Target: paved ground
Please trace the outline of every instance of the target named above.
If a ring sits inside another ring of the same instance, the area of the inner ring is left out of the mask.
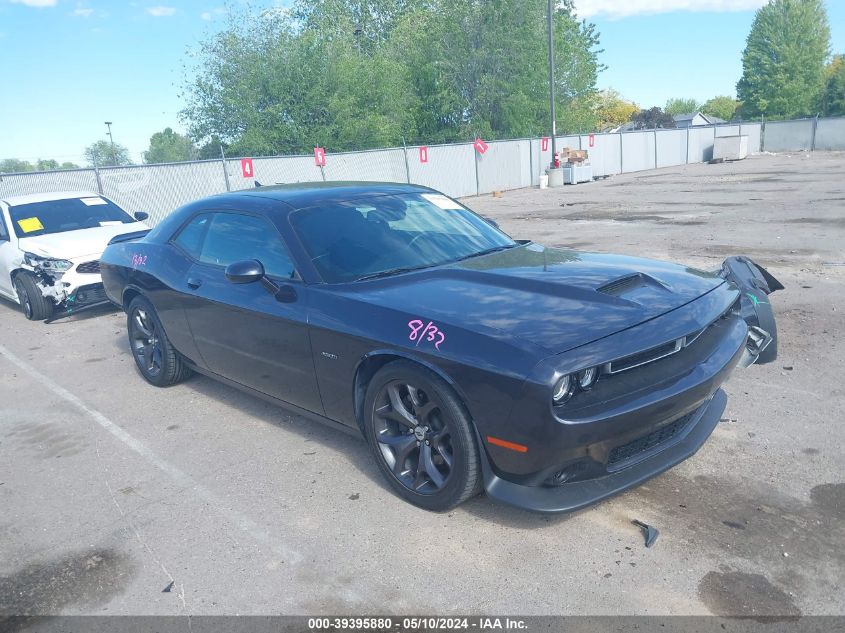
[[[697,456],[643,487],[575,515],[550,518],[495,505],[481,496],[447,515],[429,514],[404,503],[388,493],[360,440],[326,428],[201,377],[162,392],[138,377],[125,342],[123,315],[108,313],[46,325],[27,322],[7,303],[0,308],[0,613],[223,614],[348,612],[582,614],[845,614],[845,457],[845,388],[842,384],[845,253],[845,155],[755,157],[742,163],[665,169],[552,191],[527,190],[467,201],[519,238],[670,259],[714,269],[727,254],[746,253],[766,265],[788,288],[775,297],[781,337],[781,357],[776,364],[737,372],[726,387],[731,399],[723,422]],[[656,524],[662,534],[654,547],[646,550],[633,518]]]

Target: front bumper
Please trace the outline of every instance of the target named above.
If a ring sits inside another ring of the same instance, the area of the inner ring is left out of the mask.
[[[676,465],[694,454],[703,445],[718,423],[726,405],[727,395],[720,389],[693,413],[683,429],[676,433],[671,440],[658,446],[656,451],[641,454],[641,458],[630,465],[602,477],[567,483],[557,487],[521,485],[501,478],[494,473],[486,455],[482,450],[482,469],[486,493],[493,499],[527,510],[545,513],[573,512],[640,484]]]
[[[594,503],[666,470],[694,453],[710,434],[724,408],[726,399],[720,388],[737,365],[746,350],[748,327],[734,308],[739,293],[723,287],[684,307],[637,327],[541,362],[523,386],[522,392],[505,422],[493,417],[478,425],[484,463],[485,486],[490,496],[519,507],[544,512],[566,512]],[[601,377],[591,391],[578,393],[561,408],[551,407],[550,392],[561,368],[566,373],[649,347],[661,337],[672,339],[691,332],[698,332],[694,341],[675,354],[625,372]],[[524,449],[520,451],[497,445],[495,439],[504,439]]]

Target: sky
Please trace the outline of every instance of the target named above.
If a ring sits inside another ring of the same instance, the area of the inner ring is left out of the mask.
[[[168,127],[185,132],[178,113],[185,105],[180,93],[191,59],[188,52],[225,24],[225,0],[0,0],[0,75],[4,91],[0,97],[0,158],[49,159],[84,164],[83,151],[88,144],[107,138],[105,121],[111,121],[114,140],[128,148],[134,162],[141,162],[151,135]],[[601,36],[601,60],[608,68],[599,78],[599,88],[613,87],[642,107],[663,106],[669,97],[690,97],[702,101],[717,95],[733,95],[741,72],[741,55],[755,12],[766,0],[575,0],[579,16],[595,23]],[[827,0],[834,52],[845,52],[845,0]],[[251,0],[255,8],[277,6],[286,0]]]

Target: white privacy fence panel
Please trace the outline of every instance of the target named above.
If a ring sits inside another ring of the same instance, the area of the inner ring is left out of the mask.
[[[774,152],[793,151],[804,151],[812,149],[813,133],[815,122],[813,118],[803,120],[766,122],[764,143],[766,151]]]
[[[80,191],[99,192],[95,170],[80,170],[55,171],[47,172],[29,172],[13,174],[0,174],[0,197],[8,197],[27,194],[66,191]]]
[[[623,171],[624,173],[646,170],[655,168],[655,135],[653,131],[640,131],[636,132],[628,132],[622,134],[622,159]]]
[[[740,125],[717,125],[715,128],[715,137],[719,138],[723,137],[734,136],[739,136],[741,127]]]
[[[130,212],[144,211],[150,214],[149,224],[155,225],[175,209],[196,199],[227,191],[221,161],[202,161],[204,162],[102,168],[99,173],[102,186],[102,193],[115,201]]]
[[[252,159],[252,173],[244,176],[240,158],[153,165],[0,174],[0,197],[59,191],[93,191],[110,197],[130,211],[148,211],[153,225],[182,204],[209,195],[263,185],[346,180],[408,182],[424,185],[457,197],[537,185],[552,159],[551,138],[544,152],[541,138],[516,140],[491,141],[485,155],[477,154],[471,143],[429,146],[422,157],[419,146],[327,154],[325,167],[316,166],[313,155],[258,157]],[[559,151],[565,148],[588,150],[594,178],[712,160],[715,137],[747,135],[749,152],[776,151],[845,150],[845,118],[730,123],[677,130],[656,130],[559,136],[553,145]]]
[[[590,147],[590,135],[581,135],[581,147],[588,150],[590,163],[592,167],[594,177],[602,177],[622,173],[620,134],[593,134],[593,147]]]
[[[424,163],[420,160],[419,147],[408,147],[408,162],[410,179],[410,183],[425,185],[441,191],[453,197],[463,197],[477,194],[477,186],[475,174],[475,151],[472,144],[429,146],[427,150],[428,162]]]
[[[710,161],[713,157],[713,150],[715,134],[714,128],[710,127],[704,128],[688,128],[688,162],[693,163]]]
[[[324,169],[326,180],[341,181],[353,181],[357,180],[381,182],[407,182],[407,173],[405,165],[405,152],[401,149],[394,149],[332,154]]]
[[[482,155],[476,155],[478,174],[478,193],[488,193],[498,190],[516,189],[530,186],[530,176],[528,172],[530,161],[530,147],[528,141],[504,141],[489,143],[487,151]]]
[[[819,119],[816,132],[815,145],[815,150],[845,150],[845,118],[832,118],[830,119]]]
[[[657,168],[686,164],[687,160],[687,135],[686,130],[659,130],[655,132],[657,147]]]
[[[749,152],[753,154],[758,154],[761,150],[761,131],[762,127],[761,123],[742,123],[741,130],[742,135],[747,135],[749,140],[748,144]]]
[[[256,182],[263,186],[268,185],[319,181],[323,180],[320,169],[315,163],[313,156],[288,156],[284,157],[256,158],[252,159],[252,177],[244,177],[240,159],[227,159],[227,171],[231,189],[238,190],[256,187]]]

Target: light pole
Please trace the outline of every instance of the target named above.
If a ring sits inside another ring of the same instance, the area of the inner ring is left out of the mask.
[[[108,132],[107,132],[110,139],[112,159],[113,165],[117,165],[114,143],[112,134],[111,129],[112,122],[106,120],[105,125],[107,125]]]
[[[554,70],[553,24],[553,0],[548,0],[547,22],[548,24],[548,53],[549,75],[550,106],[551,128],[551,160],[550,167],[555,168],[554,159],[556,152],[556,144],[555,140],[556,128],[555,101]]]

